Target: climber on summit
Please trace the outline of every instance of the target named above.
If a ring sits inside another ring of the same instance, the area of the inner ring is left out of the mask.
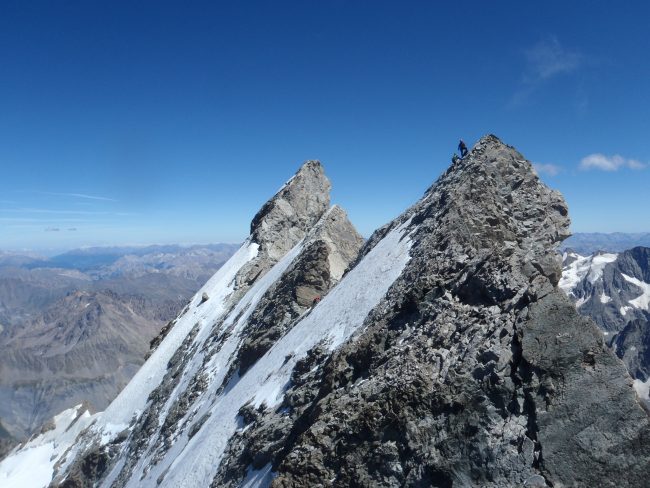
[[[461,138],[458,145],[458,150],[460,151],[460,155],[461,159],[465,157],[468,153],[468,151],[467,147],[465,143]]]
[[[455,153],[454,153],[451,159],[452,164],[456,164],[457,160],[458,161],[462,159]]]

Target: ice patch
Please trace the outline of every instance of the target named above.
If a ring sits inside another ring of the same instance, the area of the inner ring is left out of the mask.
[[[610,302],[612,299],[603,292],[602,292],[600,296],[600,301],[602,304],[606,304]]]
[[[621,315],[624,316],[626,315],[627,311],[631,310],[633,308],[629,306],[621,306],[619,310]]]

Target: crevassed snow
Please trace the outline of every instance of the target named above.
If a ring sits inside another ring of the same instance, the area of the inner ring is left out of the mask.
[[[228,441],[238,427],[236,414],[242,406],[249,402],[258,405],[264,403],[271,408],[281,401],[295,363],[317,344],[322,343],[331,350],[335,348],[352,336],[362,325],[369,312],[377,305],[393,283],[402,272],[409,259],[410,240],[403,234],[408,222],[387,234],[304,319],[298,323],[240,378],[215,398],[209,408],[211,414],[198,432],[187,443],[181,453],[169,451],[167,457],[173,459],[161,484],[175,488],[205,486],[210,484],[218,467]],[[158,469],[165,469],[169,459],[141,481],[137,475],[132,478],[133,486],[156,485]]]
[[[636,278],[628,276],[628,275],[621,273],[624,279],[629,282],[642,289],[642,294],[636,298],[628,301],[633,307],[643,310],[650,310],[650,284],[644,282]]]
[[[576,254],[576,260],[563,269],[562,276],[559,283],[559,287],[567,294],[572,294],[575,287],[585,278],[592,284],[596,282],[601,276],[606,265],[617,260],[618,255],[611,253],[605,253],[584,257]]]
[[[52,479],[54,466],[61,455],[63,455],[72,444],[80,431],[84,429],[94,419],[87,410],[81,411],[83,405],[78,405],[65,411],[54,417],[55,428],[40,435],[19,449],[14,451],[0,463],[0,485],[4,488],[21,488],[30,487],[39,488],[48,486]]]

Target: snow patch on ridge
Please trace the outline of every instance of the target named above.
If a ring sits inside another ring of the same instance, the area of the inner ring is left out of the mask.
[[[621,273],[624,279],[629,282],[642,289],[642,294],[636,298],[628,301],[633,307],[643,310],[650,310],[650,284],[649,284],[638,279],[627,275],[623,273]]]
[[[247,475],[241,485],[241,488],[268,488],[276,475],[272,470],[272,465],[269,463],[257,471],[250,467],[248,468]]]
[[[564,269],[558,286],[568,295],[572,295],[575,288],[585,277],[592,284],[602,277],[603,271],[606,265],[617,260],[619,254],[607,253],[604,253],[585,257],[575,254],[576,259]]]

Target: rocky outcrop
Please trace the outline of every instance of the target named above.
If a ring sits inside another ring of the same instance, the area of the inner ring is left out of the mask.
[[[636,319],[629,321],[623,330],[615,336],[613,343],[614,350],[624,363],[633,379],[638,394],[648,409],[650,409],[650,398],[648,394],[648,388],[650,385],[650,313],[643,319]]]
[[[568,234],[567,208],[561,196],[542,185],[523,156],[490,135],[479,142],[466,159],[453,165],[414,207],[372,237],[361,254],[365,255],[394,227],[407,224],[413,244],[409,264],[366,321],[366,330],[330,356],[316,349],[296,365],[281,409],[241,411],[248,427],[231,441],[231,454],[223,462],[212,486],[236,486],[245,474],[241,467],[249,461],[249,471],[267,468],[276,474],[270,486],[642,486],[648,469],[650,449],[648,419],[637,400],[623,366],[607,348],[595,324],[579,315],[557,285],[561,271],[555,248]]]
[[[331,185],[320,162],[309,160],[304,163],[296,173],[280,189],[274,196],[267,201],[252,219],[250,241],[260,246],[255,260],[247,264],[237,277],[236,289],[242,291],[247,289],[301,240],[305,237],[310,228],[316,224],[329,207]],[[238,293],[233,296],[233,303],[243,295]]]
[[[271,260],[277,260],[286,254],[320,218],[330,206],[330,198],[329,194],[331,186],[319,161],[310,160],[304,163],[297,173],[281,188],[275,196],[265,203],[251,221],[251,240],[260,245],[260,252],[268,255]]]

